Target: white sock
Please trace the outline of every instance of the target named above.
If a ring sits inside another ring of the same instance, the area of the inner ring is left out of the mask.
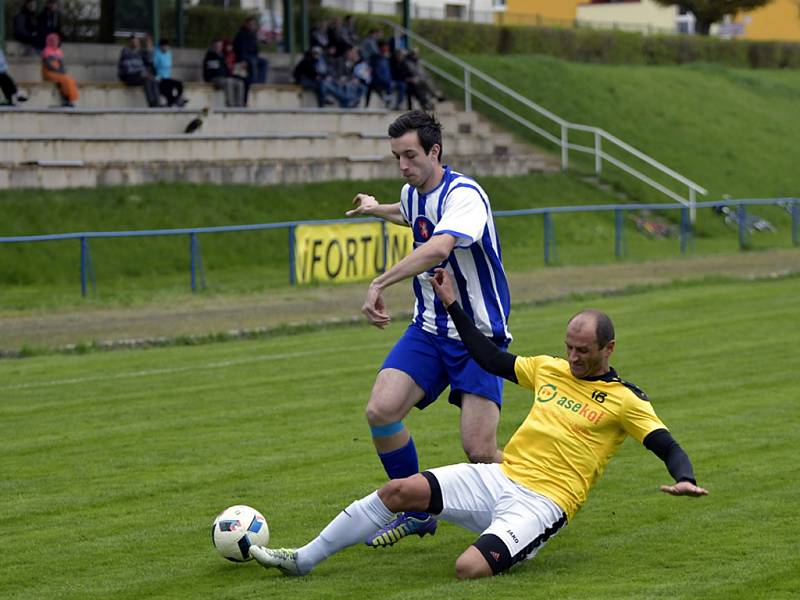
[[[297,551],[297,565],[302,574],[310,572],[316,565],[335,553],[347,547],[364,542],[369,535],[375,532],[393,519],[394,515],[383,503],[378,496],[377,491],[359,500],[355,501],[335,517],[322,531],[315,539]]]

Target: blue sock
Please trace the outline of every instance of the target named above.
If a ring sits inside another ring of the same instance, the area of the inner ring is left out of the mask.
[[[412,438],[410,437],[408,443],[404,446],[398,449],[385,453],[378,453],[387,474],[391,479],[396,479],[408,477],[419,472],[419,466],[417,452]],[[428,513],[407,512],[407,514],[423,519],[427,518]]]

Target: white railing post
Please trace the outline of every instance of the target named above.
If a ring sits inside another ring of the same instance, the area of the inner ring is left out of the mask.
[[[690,221],[692,225],[696,225],[696,192],[694,187],[689,186],[689,199]]]
[[[561,125],[561,147],[562,165],[562,169],[566,170],[568,167],[568,130],[566,125]]]
[[[595,169],[596,175],[600,176],[602,169],[602,158],[601,137],[599,131],[595,130],[594,132],[595,148]]]
[[[465,104],[465,110],[468,112],[472,112],[471,95],[471,77],[469,69],[465,68],[464,71],[464,82]]]

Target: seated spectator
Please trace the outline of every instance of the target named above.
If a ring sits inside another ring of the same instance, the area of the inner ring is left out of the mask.
[[[352,108],[357,106],[366,89],[363,83],[358,80],[353,71],[358,58],[357,51],[351,47],[340,57],[336,56],[336,46],[329,46],[326,58],[327,68],[332,80],[329,92],[338,100],[341,108]]]
[[[41,41],[40,47],[45,47],[47,36],[52,33],[59,35],[59,40],[63,40],[62,27],[62,14],[57,0],[48,0],[39,15],[37,21],[37,33]]]
[[[36,0],[26,0],[21,7],[19,11],[15,16],[13,21],[14,39],[24,45],[25,49],[25,54],[31,54],[38,53],[43,47],[38,34],[36,8]]]
[[[357,45],[358,38],[354,31],[353,16],[349,15],[345,17],[337,16],[330,22],[327,30],[328,46],[333,46],[336,50],[335,55],[342,58],[348,49]]]
[[[234,75],[225,60],[223,52],[223,39],[217,39],[207,51],[203,63],[203,80],[212,84],[217,89],[224,89],[226,107],[243,107],[247,105],[247,99],[248,85],[245,78]]]
[[[372,75],[372,80],[366,94],[366,101],[365,106],[369,105],[370,97],[372,91],[377,91],[380,95],[386,107],[399,110],[405,100],[406,90],[406,85],[405,81],[400,79],[395,80],[392,75],[392,62],[390,58],[390,48],[388,42],[382,41],[379,44],[379,53],[373,56],[371,63]],[[393,93],[397,94],[394,100],[391,98]]]
[[[19,102],[23,102],[27,100],[27,96],[19,92],[17,87],[14,81],[8,72],[8,67],[3,49],[0,47],[0,89],[5,97],[7,104],[12,106]]]
[[[352,63],[352,74],[361,85],[360,96],[364,95],[370,87],[372,82],[372,70],[369,64],[363,58],[360,52],[357,48],[352,48],[346,55]]]
[[[433,109],[432,97],[433,93],[424,77],[417,59],[414,58],[413,52],[395,51],[404,53],[403,59],[399,63],[399,72],[405,81],[407,86],[408,107],[411,111],[412,98],[416,98],[421,108],[428,111]]]
[[[393,83],[396,87],[403,89],[408,98],[408,103],[411,103],[412,82],[413,75],[407,59],[407,51],[402,48],[396,48],[393,53],[391,60],[391,75]],[[400,109],[399,102],[394,109]]]
[[[350,47],[358,47],[359,38],[355,31],[354,19],[352,15],[346,15],[341,23],[338,34],[338,38],[342,41],[344,53]]]
[[[226,64],[233,74],[234,76],[239,77],[244,80],[249,90],[250,83],[247,78],[248,72],[248,66],[246,62],[237,62],[236,55],[234,48],[233,43],[230,39],[223,39],[223,56]]]
[[[166,98],[167,106],[174,106],[183,107],[188,101],[183,95],[183,85],[181,81],[172,78],[172,69],[173,57],[168,38],[162,38],[159,42],[159,47],[155,49],[153,56],[153,64],[156,78],[159,84],[159,89],[162,95]]]
[[[327,32],[328,28],[328,22],[324,20],[310,30],[310,43],[312,47],[319,47],[324,51],[329,45],[329,40]]]
[[[153,75],[147,67],[141,48],[141,43],[138,37],[131,35],[128,41],[128,45],[122,49],[118,64],[118,79],[129,86],[142,86],[148,106],[153,107],[159,106],[159,94],[158,83]]]
[[[233,44],[237,62],[245,62],[248,68],[247,79],[249,84],[266,84],[269,64],[267,60],[258,56],[258,38],[257,34],[258,26],[258,22],[256,18],[252,16],[247,18],[237,33],[234,39]]]
[[[429,98],[434,97],[440,102],[445,100],[445,96],[436,86],[433,80],[424,69],[419,58],[419,50],[413,47],[408,53],[408,58],[412,71],[419,79],[419,85],[423,86]]]
[[[326,32],[326,36],[328,40],[328,44],[324,48],[326,52],[326,55],[329,55],[329,50],[332,46],[334,49],[333,56],[342,56],[344,52],[344,46],[345,42],[340,37],[341,29],[343,22],[343,18],[340,16],[336,16],[328,22],[328,26]]]
[[[329,103],[329,97],[333,94],[332,85],[332,81],[327,69],[327,64],[323,56],[323,50],[320,46],[315,46],[306,52],[301,60],[296,66],[293,72],[294,80],[304,88],[314,92],[316,96],[318,107],[322,108]]]
[[[375,59],[380,53],[380,45],[382,34],[380,30],[375,28],[369,30],[367,37],[361,42],[360,51],[362,59],[371,65]]]
[[[57,33],[51,33],[47,35],[45,42],[45,47],[42,52],[42,76],[44,80],[49,80],[55,82],[59,90],[62,100],[62,106],[68,107],[72,107],[76,105],[79,98],[79,93],[77,85],[74,79],[66,74],[66,70],[63,58],[63,52],[60,47],[60,40]]]

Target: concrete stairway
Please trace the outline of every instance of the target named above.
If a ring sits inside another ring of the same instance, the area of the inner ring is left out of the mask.
[[[269,184],[345,179],[366,179],[397,176],[396,160],[390,154],[386,127],[399,114],[382,109],[317,109],[312,95],[289,83],[275,83],[253,87],[247,109],[226,109],[221,91],[186,77],[185,90],[189,103],[185,108],[146,108],[142,89],[129,88],[115,81],[119,46],[73,45],[64,48],[72,52],[71,59],[96,80],[79,81],[81,92],[79,108],[60,109],[54,85],[39,81],[25,81],[17,72],[38,72],[38,58],[16,55],[12,44],[9,60],[11,73],[31,97],[24,107],[0,107],[0,187],[44,187],[53,188],[174,181]],[[511,134],[493,131],[477,114],[460,111],[452,102],[439,103],[435,111],[444,128],[444,155],[449,165],[473,175],[512,175],[559,168],[557,160],[514,143]],[[176,49],[175,68],[195,68],[202,59],[203,51]],[[285,79],[289,69],[288,57],[279,54],[271,78]],[[199,117],[203,125],[192,134],[183,133],[188,123]]]
[[[67,72],[79,82],[117,82],[117,64],[123,44],[113,44],[65,43],[63,47],[65,64],[67,68]],[[23,46],[13,41],[7,41],[5,53],[9,64],[9,71],[14,79],[20,82],[32,82],[41,81],[41,61],[39,56],[28,54]],[[186,82],[202,82],[202,63],[206,50],[193,48],[173,48],[173,77]],[[269,62],[268,83],[290,82],[292,69],[291,58],[288,54],[262,54]]]
[[[78,104],[81,109],[105,109],[148,108],[142,87],[130,87],[118,82],[79,82],[80,99]],[[298,86],[290,84],[251,85],[248,108],[293,108],[316,105],[313,95],[303,92]],[[184,82],[184,94],[189,102],[186,108],[198,110],[204,107],[221,108],[225,107],[223,91],[214,89],[210,84],[195,82]],[[54,84],[47,82],[18,82],[18,87],[28,94],[29,100],[24,104],[24,108],[60,108],[60,97]]]

